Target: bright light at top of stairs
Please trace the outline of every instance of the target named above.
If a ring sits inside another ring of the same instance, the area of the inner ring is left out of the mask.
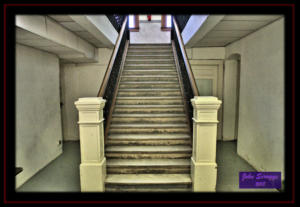
[[[129,28],[134,28],[134,15],[129,15]]]
[[[171,15],[167,15],[166,19],[167,17],[167,27],[171,27],[172,23],[171,19]]]

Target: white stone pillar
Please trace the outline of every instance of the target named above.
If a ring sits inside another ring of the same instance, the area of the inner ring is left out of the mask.
[[[79,118],[78,125],[79,123],[80,141],[81,160],[80,169],[80,176],[81,192],[104,192],[105,188],[104,184],[106,175],[106,159],[104,155],[104,143],[103,110],[106,100],[96,97],[90,98],[81,98],[75,102],[76,107],[79,112]]]
[[[193,151],[191,161],[191,174],[193,185],[193,192],[213,192],[216,190],[217,170],[216,158],[217,130],[217,112],[222,102],[215,97],[209,96],[195,96],[191,101],[194,109],[193,112]]]

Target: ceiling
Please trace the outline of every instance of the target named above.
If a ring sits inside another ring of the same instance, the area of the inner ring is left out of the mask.
[[[225,46],[246,36],[253,32],[284,16],[281,15],[225,15],[223,19],[217,23],[214,27],[192,45],[191,47],[206,47]],[[201,26],[200,28],[199,30],[201,30]],[[208,15],[211,16],[213,15]]]
[[[82,27],[76,22],[68,15],[49,15],[49,17],[53,19],[63,26],[64,27],[73,32],[83,39],[90,43],[96,47],[100,48],[104,47],[108,47],[99,40],[94,37],[91,33]]]

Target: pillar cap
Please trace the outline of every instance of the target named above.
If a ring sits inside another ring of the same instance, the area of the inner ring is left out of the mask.
[[[217,99],[219,98],[212,96],[196,96],[192,99],[190,100],[196,104],[220,104],[223,102]]]
[[[77,109],[89,109],[87,108],[94,109],[103,109],[103,108],[105,104],[106,100],[101,97],[83,97],[85,98],[80,98],[73,104],[75,104]]]
[[[210,108],[212,107],[218,109],[220,106],[222,102],[221,100],[218,100],[218,98],[213,96],[196,96],[192,99],[191,100],[192,104],[194,108],[199,108],[199,107],[203,108],[201,107],[208,108],[206,107]]]

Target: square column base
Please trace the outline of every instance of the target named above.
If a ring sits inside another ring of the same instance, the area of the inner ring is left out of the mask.
[[[215,163],[211,163],[195,162],[193,158],[191,158],[191,170],[192,184],[193,192],[214,192],[216,191],[217,171],[217,164]]]
[[[80,164],[80,176],[81,192],[104,192],[105,190],[106,167],[106,158],[104,158],[101,163],[84,163]]]

